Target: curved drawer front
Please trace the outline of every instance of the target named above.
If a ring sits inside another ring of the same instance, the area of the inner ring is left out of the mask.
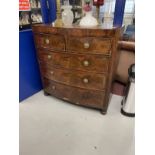
[[[100,54],[111,55],[111,40],[106,38],[100,37],[95,38],[97,37],[68,37],[67,43],[66,47],[68,51],[73,51],[89,53]]]
[[[66,100],[70,100],[70,96],[72,89],[71,91],[71,87],[61,84],[55,82],[47,79],[45,77],[43,80],[44,90],[54,96],[58,98],[64,99]]]
[[[59,82],[73,86],[80,87],[80,88],[84,88],[96,90],[96,89],[101,90],[105,89],[106,85],[106,75],[102,74],[96,74],[88,72],[74,71],[59,69],[57,69],[53,67],[47,67],[41,66],[41,72],[42,76],[54,81]]]
[[[83,89],[74,89],[71,94],[71,99],[73,103],[86,106],[96,108],[102,108],[103,106],[104,100],[104,96],[105,96],[104,92],[100,91],[96,91]]]
[[[79,71],[77,72],[73,71],[70,79],[70,85],[76,86],[82,88],[90,89],[94,90],[97,89],[101,90],[105,89],[106,85],[106,76],[103,74],[97,74],[96,72],[96,74],[88,72],[83,72]]]
[[[39,60],[44,63],[48,63],[48,65],[52,65],[63,68],[69,68],[73,70],[91,71],[100,72],[108,72],[109,60],[109,59],[103,56],[97,55],[92,55],[86,54],[88,55],[80,54],[73,54],[61,53],[51,52],[44,50],[39,50],[38,53]]]
[[[50,81],[46,79],[45,78],[43,82],[44,84],[44,90],[54,96],[61,99],[69,101],[76,104],[81,105],[97,108],[101,108],[103,107],[104,99],[104,95],[105,95],[103,91],[96,91],[84,89],[77,88],[69,86],[54,82],[55,81]]]
[[[51,52],[44,50],[38,50],[38,54],[39,62],[40,60],[42,64],[46,66],[55,66],[65,68],[69,68],[70,60],[70,56],[66,54],[60,53],[62,54],[58,53]]]
[[[80,54],[82,55],[73,55],[70,63],[70,68],[75,69],[83,70],[84,71],[88,71],[103,72],[108,72],[109,60],[109,59],[99,55],[84,55]]]
[[[57,69],[53,67],[46,66],[46,68],[44,65],[40,65],[42,66],[40,67],[42,76],[47,78],[48,79],[58,82],[60,82],[66,84],[70,84],[70,82],[71,72],[67,70]]]
[[[61,35],[45,34],[35,34],[35,40],[37,48],[43,47],[41,48],[46,48],[54,50],[60,50],[64,51],[65,49],[65,40],[63,36]]]

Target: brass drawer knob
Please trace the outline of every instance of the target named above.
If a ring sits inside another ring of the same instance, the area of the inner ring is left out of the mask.
[[[90,44],[87,42],[84,43],[84,48],[87,49],[90,47]]]
[[[55,90],[57,88],[54,86],[52,86],[52,89]]]
[[[48,44],[49,44],[49,39],[45,39],[45,43]]]
[[[84,83],[88,83],[90,81],[86,78],[84,78],[83,81]]]
[[[84,67],[85,66],[89,66],[89,62],[90,61],[86,60],[84,61],[83,62]]]
[[[50,74],[53,75],[54,73],[54,71],[50,71]]]
[[[50,55],[46,56],[49,58],[47,59],[51,59],[52,56]]]

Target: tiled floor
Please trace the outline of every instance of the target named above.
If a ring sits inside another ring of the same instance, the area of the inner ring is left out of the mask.
[[[134,118],[129,118],[124,116],[120,114],[120,106],[122,97],[116,95],[112,95],[107,115],[102,115],[99,111],[70,104],[49,96],[45,97],[42,91],[20,103],[20,155],[134,155]]]

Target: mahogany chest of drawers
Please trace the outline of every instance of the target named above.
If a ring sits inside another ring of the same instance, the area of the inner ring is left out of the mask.
[[[50,25],[39,24],[33,26],[33,30],[38,59],[42,80],[45,95],[51,95],[66,101],[76,104],[90,107],[100,109],[104,115],[107,111],[110,93],[111,86],[115,69],[117,65],[117,44],[120,34],[120,28],[103,29],[103,28],[89,28],[72,27],[68,28],[62,27],[54,27]]]

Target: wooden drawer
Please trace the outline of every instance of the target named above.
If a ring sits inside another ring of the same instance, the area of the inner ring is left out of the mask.
[[[66,84],[70,84],[71,73],[72,72],[68,70],[58,69],[50,66],[46,66],[41,64],[40,67],[42,76],[54,81],[59,82]]]
[[[39,47],[46,48],[56,50],[65,51],[65,39],[63,35],[46,34],[45,34],[35,34],[35,40],[37,48],[41,48]]]
[[[103,57],[105,56],[97,55],[92,55],[86,54],[88,55],[80,54],[73,54],[61,53],[51,52],[44,50],[38,50],[38,56],[40,61],[47,64],[52,66],[53,65],[59,67],[76,70],[87,71],[103,72],[108,72],[109,62],[109,58]]]
[[[71,87],[61,84],[55,82],[47,79],[45,78],[43,79],[44,91],[54,96],[65,100],[69,100],[70,98],[71,92],[71,90],[72,92]]]
[[[41,65],[48,66],[55,66],[65,68],[69,68],[70,60],[70,55],[69,55],[62,53],[61,54],[59,53],[50,52],[45,50],[38,50],[38,55],[39,61],[43,64]]]
[[[85,54],[81,55],[83,54],[79,55],[73,55],[71,60],[70,61],[70,68],[75,69],[86,71],[104,72],[108,72],[109,63],[109,59],[103,56],[97,55],[88,55],[90,54],[84,55]]]
[[[105,89],[106,85],[106,76],[104,74],[100,74],[88,72],[84,72],[80,71],[77,72],[73,71],[71,75],[70,81],[70,85],[75,86],[82,88],[90,89],[94,90],[99,89],[97,90],[101,90]]]
[[[104,91],[96,91],[84,89],[77,88],[69,86],[54,82],[55,81],[49,81],[51,80],[44,79],[43,84],[44,82],[44,88],[45,92],[46,92],[54,96],[68,101],[76,104],[81,105],[87,106],[95,108],[101,108],[103,107],[104,99],[104,95],[105,97]]]
[[[111,44],[111,39],[109,39],[101,37],[68,37],[67,41],[67,45],[66,46],[67,50],[72,52],[76,51],[77,52],[81,52],[79,53],[84,52],[86,55],[87,53],[100,54],[111,55],[111,48],[112,42]]]
[[[41,72],[42,76],[54,81],[59,82],[70,85],[82,88],[84,88],[96,90],[96,89],[101,90],[105,89],[106,85],[106,75],[104,74],[97,74],[89,72],[75,71],[59,69],[57,69],[53,67],[49,67],[41,66]]]
[[[73,89],[72,93],[71,94],[71,100],[73,103],[85,106],[96,108],[103,108],[104,104],[104,100],[105,94],[103,91],[98,91],[83,89]]]

